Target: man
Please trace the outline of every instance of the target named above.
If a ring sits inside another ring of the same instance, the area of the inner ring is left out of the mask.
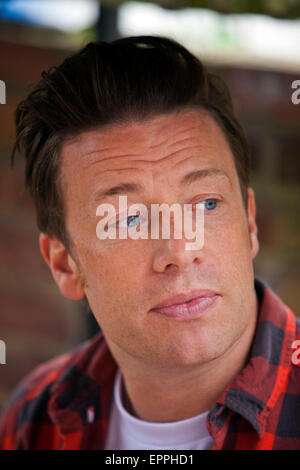
[[[249,186],[250,158],[246,137],[234,114],[229,92],[221,79],[207,71],[200,61],[177,43],[166,38],[145,36],[125,38],[109,43],[92,43],[47,73],[28,97],[19,105],[16,115],[17,138],[14,150],[22,149],[26,159],[26,181],[36,206],[41,251],[62,294],[70,299],[87,301],[102,331],[76,350],[42,364],[20,383],[4,411],[0,428],[1,447],[5,449],[300,449],[299,370],[292,360],[294,342],[299,336],[294,315],[265,282],[254,277],[253,262],[258,250],[254,192]],[[204,243],[195,250],[186,248],[187,236],[175,237],[172,224],[170,237],[146,238],[121,237],[120,233],[142,223],[140,214],[118,213],[120,196],[126,196],[129,204],[168,204],[190,205],[193,214],[200,208],[204,214]],[[118,227],[118,237],[97,237],[98,208],[109,203],[118,216],[110,225]]]

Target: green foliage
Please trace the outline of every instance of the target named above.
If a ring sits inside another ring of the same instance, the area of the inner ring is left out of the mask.
[[[160,0],[150,2],[158,4],[163,7],[171,9],[177,9],[187,7],[194,7],[210,9],[218,12],[239,14],[243,13],[250,14],[263,14],[279,18],[293,19],[300,18],[300,0]],[[116,6],[124,2],[121,0],[102,0],[100,4],[105,5]],[[140,0],[145,2],[149,3],[149,0]]]

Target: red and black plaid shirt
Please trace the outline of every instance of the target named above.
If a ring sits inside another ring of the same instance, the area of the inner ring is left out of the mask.
[[[300,369],[292,361],[292,356],[295,351],[292,347],[293,342],[300,337],[300,325],[291,311],[278,297],[265,282],[256,278],[255,287],[259,302],[259,316],[249,362],[231,385],[227,387],[208,415],[207,422],[208,429],[215,442],[213,449],[242,449],[246,450],[259,449],[300,449]],[[72,352],[53,359],[39,366],[19,384],[3,411],[0,426],[0,449],[92,449],[104,449],[108,429],[109,415],[113,394],[113,386],[117,365],[108,348],[102,333],[98,333],[96,336]]]

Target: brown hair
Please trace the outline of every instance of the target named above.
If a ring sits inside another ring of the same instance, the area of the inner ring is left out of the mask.
[[[30,93],[18,106],[15,113],[16,133],[16,140],[12,153],[12,166],[16,150],[23,152],[26,160],[25,181],[35,204],[39,231],[58,238],[69,250],[71,245],[65,225],[62,187],[59,182],[59,150],[67,138],[84,131],[118,123],[123,123],[130,119],[141,120],[165,113],[178,111],[182,109],[201,108],[209,111],[223,130],[232,150],[240,184],[244,204],[247,209],[247,189],[249,185],[250,155],[248,143],[243,129],[235,117],[230,94],[226,85],[221,78],[207,70],[200,60],[174,40],[157,36],[136,36],[119,39],[112,42],[91,42],[77,53],[66,58],[61,65],[42,72],[42,78]]]

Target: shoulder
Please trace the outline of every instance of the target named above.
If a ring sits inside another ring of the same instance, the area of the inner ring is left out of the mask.
[[[0,449],[6,450],[11,449],[21,449],[28,448],[28,442],[30,435],[39,433],[42,428],[48,428],[49,436],[50,437],[53,425],[50,421],[47,411],[49,401],[53,393],[53,388],[60,380],[72,365],[80,360],[84,356],[95,341],[94,337],[93,339],[80,344],[77,348],[72,351],[53,358],[43,363],[38,366],[20,381],[14,390],[0,415]]]
[[[300,340],[300,317],[296,317],[296,326],[297,336]]]

